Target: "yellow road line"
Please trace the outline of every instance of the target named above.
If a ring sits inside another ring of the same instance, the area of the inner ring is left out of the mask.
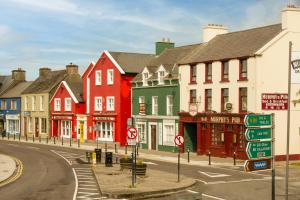
[[[15,181],[22,175],[24,168],[23,164],[22,163],[19,159],[13,157],[14,161],[15,160],[17,168],[16,169],[14,172],[14,174],[12,176],[0,183],[0,187],[2,187]]]

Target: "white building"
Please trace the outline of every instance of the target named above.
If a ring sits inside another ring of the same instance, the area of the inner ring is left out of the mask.
[[[288,94],[288,86],[289,40],[293,43],[292,49],[293,56],[300,55],[300,8],[289,7],[282,10],[282,22],[278,24],[246,30],[235,32],[227,33],[226,28],[220,25],[211,24],[205,28],[203,44],[188,56],[181,60],[179,70],[180,76],[180,132],[196,147],[198,155],[210,153],[216,156],[233,156],[234,151],[241,158],[246,158],[243,120],[245,115],[251,113],[263,113],[267,114],[274,113],[275,117],[275,150],[276,158],[280,160],[285,158],[287,138],[287,110],[276,110],[284,107],[270,107],[266,109],[262,109],[262,94]],[[300,159],[300,82],[291,84],[291,99],[290,106],[291,110],[290,147],[291,159]],[[189,111],[196,110],[195,116],[190,116]]]

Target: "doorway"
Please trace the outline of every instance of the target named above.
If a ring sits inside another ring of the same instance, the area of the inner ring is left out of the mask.
[[[39,137],[39,118],[35,118],[35,137]]]
[[[84,141],[84,122],[80,121],[79,129],[80,137],[80,143],[83,143]]]
[[[195,123],[185,123],[184,126],[184,147],[185,151],[196,152],[197,150],[197,124]]]
[[[156,150],[156,134],[157,126],[155,125],[150,125],[151,135],[150,133],[151,137],[150,135],[151,139],[151,150]]]
[[[24,117],[24,136],[27,136],[28,127],[27,126],[27,122],[28,118],[26,117]]]

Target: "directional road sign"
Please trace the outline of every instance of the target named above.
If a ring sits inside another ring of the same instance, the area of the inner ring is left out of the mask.
[[[268,126],[272,126],[272,115],[246,115],[244,119],[245,126],[250,127],[255,127]]]
[[[267,158],[272,156],[272,141],[262,141],[260,142],[249,142],[247,145],[246,151],[249,158],[250,159]]]
[[[247,160],[245,163],[244,167],[247,172],[251,171],[255,171],[262,170],[271,169],[271,159],[262,159],[258,160]]]
[[[184,140],[183,136],[179,135],[176,135],[174,139],[174,142],[176,146],[182,146],[184,144]]]
[[[127,137],[130,139],[135,139],[137,137],[138,133],[137,129],[133,127],[131,127],[127,129]]]
[[[245,136],[246,140],[251,141],[266,139],[271,139],[272,137],[272,129],[270,128],[247,128],[245,134]]]

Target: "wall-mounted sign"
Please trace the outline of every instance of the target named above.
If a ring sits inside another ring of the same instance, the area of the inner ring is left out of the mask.
[[[288,94],[282,93],[281,94],[275,93],[263,93],[262,96],[262,101],[261,99],[262,106],[262,110],[287,110],[288,108]]]
[[[196,116],[198,111],[198,108],[197,103],[190,103],[189,106],[189,114],[192,116]]]
[[[300,83],[300,52],[292,52],[291,58],[292,56],[291,63],[291,83]]]

